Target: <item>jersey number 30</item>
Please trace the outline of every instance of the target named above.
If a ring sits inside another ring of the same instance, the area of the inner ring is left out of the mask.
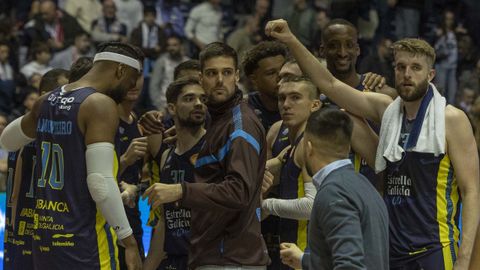
[[[48,179],[48,182],[51,188],[57,190],[62,190],[64,185],[64,161],[63,150],[59,144],[52,144],[49,142],[43,141],[41,145],[42,155],[41,154],[42,170],[41,176],[38,180],[38,187],[45,187]]]

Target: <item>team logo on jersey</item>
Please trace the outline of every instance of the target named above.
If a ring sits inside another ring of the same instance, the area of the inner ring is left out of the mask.
[[[190,157],[190,161],[193,166],[195,166],[196,160],[197,162],[198,154],[197,152],[196,154],[194,154]]]
[[[387,196],[392,196],[391,200],[393,205],[398,205],[402,203],[406,198],[411,197],[415,195],[413,182],[411,178],[405,175],[388,175],[387,177],[386,190]]]
[[[51,106],[55,106],[59,104],[59,109],[64,110],[68,110],[68,112],[71,108],[71,104],[74,102],[75,98],[76,97],[66,97],[58,96],[53,93],[47,98]]]

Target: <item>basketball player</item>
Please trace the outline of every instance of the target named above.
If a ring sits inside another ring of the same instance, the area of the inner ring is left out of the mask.
[[[119,169],[117,178],[119,183],[123,202],[128,221],[133,230],[133,234],[137,242],[140,257],[144,259],[143,236],[143,231],[138,202],[141,189],[141,175],[143,164],[143,159],[146,155],[148,146],[146,137],[142,136],[138,126],[137,117],[133,110],[143,88],[143,84],[144,80],[143,76],[139,76],[136,85],[128,91],[122,102],[117,106],[120,119],[118,129],[115,138],[115,150],[116,154],[119,158]],[[119,253],[120,269],[126,269],[125,259],[125,251],[123,247],[119,245]]]
[[[260,193],[266,158],[265,131],[255,114],[246,103],[242,102],[242,92],[235,87],[239,79],[239,74],[236,51],[223,43],[215,42],[206,46],[200,54],[201,77],[202,85],[209,97],[208,108],[212,121],[205,135],[205,142],[199,153],[195,166],[195,183],[185,182],[167,185],[158,183],[151,187],[145,193],[153,207],[179,200],[182,206],[191,208],[191,245],[189,251],[189,267],[195,269],[216,269],[220,266],[224,269],[264,269],[268,262],[268,257],[265,245],[260,232]]]
[[[31,142],[36,138],[38,163],[37,169],[38,177],[36,184],[35,227],[33,239],[33,259],[35,269],[47,266],[51,269],[113,269],[118,267],[116,240],[117,236],[125,247],[126,261],[129,269],[141,269],[141,263],[136,242],[122,206],[120,195],[114,176],[114,138],[118,123],[118,114],[115,102],[120,102],[128,90],[132,88],[141,72],[140,64],[142,56],[138,49],[130,45],[122,43],[106,43],[101,46],[95,57],[92,69],[78,81],[64,86],[42,97],[36,102],[33,110],[7,126],[0,139],[1,146],[13,151]]]
[[[465,114],[451,105],[445,105],[445,100],[438,93],[430,82],[435,77],[435,71],[432,67],[435,60],[435,51],[427,42],[417,39],[405,39],[395,42],[394,47],[396,88],[400,97],[393,104],[390,97],[376,93],[363,93],[341,82],[323,67],[317,61],[289,30],[287,23],[283,20],[268,22],[266,29],[267,34],[284,42],[291,50],[303,71],[310,76],[320,90],[333,101],[350,112],[378,123],[382,122],[379,147],[377,151],[376,170],[381,171],[385,169],[385,190],[384,199],[389,212],[390,226],[390,261],[391,269],[454,269],[465,269],[470,261],[474,236],[478,225],[479,179],[478,153],[470,124]],[[463,204],[462,211],[462,241],[459,247],[460,233],[458,229],[459,207],[461,200]],[[437,118],[437,123],[432,129],[422,125],[427,116],[431,119]],[[395,151],[387,153],[382,144],[393,147]],[[419,139],[423,141],[421,146],[416,144]],[[427,115],[426,110],[436,110]],[[343,31],[340,27],[334,27],[339,31]],[[421,149],[428,146],[428,150]]]
[[[278,42],[266,41],[258,44],[246,52],[242,63],[245,74],[255,89],[248,94],[248,102],[261,121],[267,132],[273,124],[281,119],[278,110],[278,83],[279,79],[278,75],[287,55],[287,51],[284,45]]]
[[[278,105],[284,126],[288,129],[288,138],[291,146],[284,156],[279,158],[273,158],[267,162],[267,166],[274,175],[278,186],[278,198],[268,198],[262,201],[262,214],[280,216],[278,232],[279,236],[273,236],[277,241],[277,251],[279,252],[279,246],[280,242],[285,242],[296,243],[303,251],[306,247],[307,225],[316,192],[310,177],[307,176],[302,168],[304,167],[302,142],[304,129],[308,118],[311,112],[318,110],[321,106],[319,98],[319,93],[317,89],[308,78],[290,76],[285,78],[280,86],[278,94]],[[277,269],[289,269],[287,266],[280,264],[278,256],[274,256]]]
[[[203,142],[203,137],[206,131],[203,127],[206,114],[206,95],[198,80],[194,78],[183,78],[170,84],[166,93],[169,114],[173,117],[177,133],[177,138],[174,146],[164,151],[159,165],[161,169],[160,183],[173,184],[193,180],[194,165]],[[178,206],[173,203],[167,203],[160,207],[162,213],[154,230],[149,253],[145,262],[144,269],[160,269],[164,270],[173,269],[188,269],[188,252],[190,228],[190,209]],[[162,256],[165,251],[166,257]]]

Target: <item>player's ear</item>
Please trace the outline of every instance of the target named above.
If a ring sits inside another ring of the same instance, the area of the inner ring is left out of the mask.
[[[125,75],[126,77],[126,66],[120,63],[120,64],[117,65],[115,71],[115,77],[119,80],[123,78]]]
[[[174,104],[172,103],[168,103],[167,105],[167,109],[170,115],[174,116],[175,114],[176,116],[176,108]]]

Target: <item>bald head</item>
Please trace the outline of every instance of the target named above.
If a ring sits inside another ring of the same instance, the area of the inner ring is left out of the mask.
[[[42,16],[43,21],[44,21],[47,23],[53,23],[53,22],[56,18],[56,5],[54,2],[50,0],[45,0],[47,1],[42,1],[40,5],[40,12]]]

